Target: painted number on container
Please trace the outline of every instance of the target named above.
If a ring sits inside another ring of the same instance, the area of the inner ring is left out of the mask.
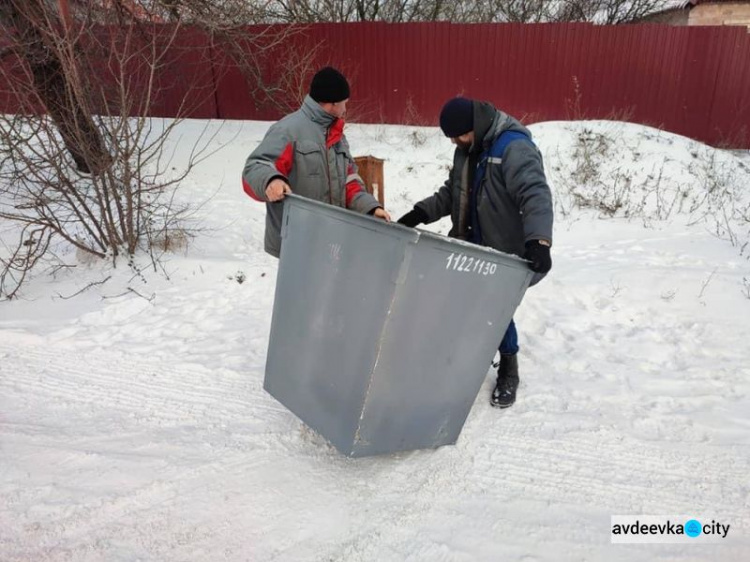
[[[328,244],[330,259],[333,261],[340,261],[341,257],[341,244],[336,243]]]
[[[473,273],[487,276],[495,274],[497,267],[495,263],[464,255],[452,253],[447,259],[446,269],[460,272]]]

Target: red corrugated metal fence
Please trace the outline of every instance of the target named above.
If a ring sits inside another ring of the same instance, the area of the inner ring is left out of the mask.
[[[347,74],[352,85],[350,121],[435,125],[441,105],[450,97],[461,94],[490,101],[526,122],[588,118],[618,118],[653,125],[716,145],[750,148],[750,34],[741,27],[676,27],[656,25],[600,26],[585,24],[483,24],[415,23],[411,24],[355,23],[308,25],[269,55],[264,75],[272,81],[296,55],[317,49],[310,71],[323,64],[334,64]],[[254,94],[221,45],[196,33],[179,43],[183,51],[189,43],[202,52],[211,49],[212,73],[196,71],[195,65],[208,65],[206,57],[184,53],[162,71],[161,81],[172,84],[169,96],[163,96],[152,104],[150,115],[174,116],[181,96],[192,87],[184,77],[193,76],[215,83],[215,96],[205,96],[189,115],[198,118],[277,119],[283,111]],[[247,27],[247,33],[280,33],[283,27]],[[16,109],[6,96],[4,111]]]

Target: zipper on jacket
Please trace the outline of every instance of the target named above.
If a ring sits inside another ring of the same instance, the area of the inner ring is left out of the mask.
[[[325,153],[326,161],[326,165],[327,177],[329,192],[329,202],[331,205],[333,204],[332,199],[332,194],[333,188],[331,184],[331,178],[329,160],[329,150],[326,146],[326,155]]]
[[[327,185],[329,192],[329,204],[333,205],[332,198],[332,190],[330,169],[329,160],[329,156],[328,137],[330,133],[330,125],[326,130],[324,141],[324,155],[326,164],[327,180]]]

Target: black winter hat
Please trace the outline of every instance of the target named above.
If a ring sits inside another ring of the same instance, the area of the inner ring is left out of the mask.
[[[310,95],[312,99],[319,103],[336,103],[344,100],[350,98],[350,88],[345,76],[333,67],[324,67],[315,74],[310,85]]]
[[[440,127],[446,136],[452,138],[458,137],[472,131],[474,127],[474,117],[473,104],[472,100],[461,97],[456,97],[445,103],[440,114]]]

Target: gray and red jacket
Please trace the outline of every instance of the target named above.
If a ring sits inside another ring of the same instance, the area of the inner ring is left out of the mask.
[[[348,143],[343,133],[344,121],[325,112],[319,104],[307,95],[299,110],[286,116],[271,126],[263,140],[247,159],[242,176],[243,188],[248,195],[257,201],[266,202],[267,208],[264,250],[278,258],[281,246],[280,230],[283,212],[283,202],[269,203],[265,195],[266,188],[271,179],[282,178],[287,182],[295,194],[356,211],[364,214],[370,213],[380,206],[376,199],[367,192],[349,150]]]

